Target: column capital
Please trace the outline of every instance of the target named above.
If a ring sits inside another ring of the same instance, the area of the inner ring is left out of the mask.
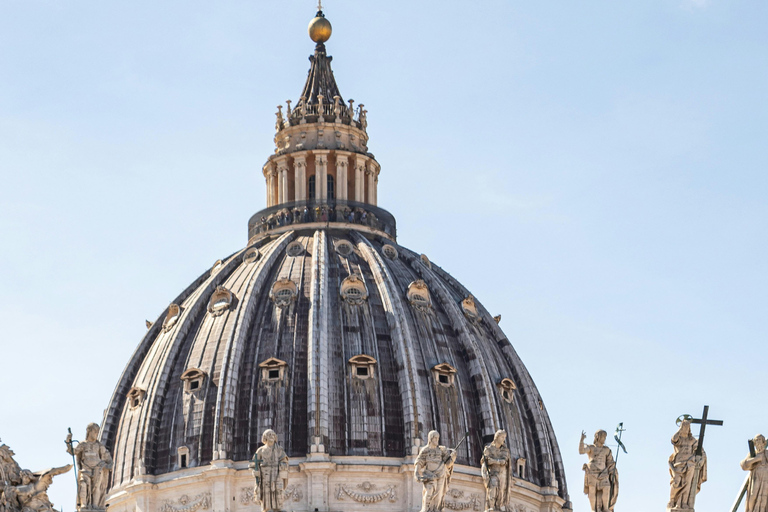
[[[278,171],[286,170],[289,168],[288,161],[288,156],[281,156],[276,158],[275,159],[275,164],[277,167]]]
[[[274,169],[275,165],[273,161],[268,161],[263,167],[263,173],[264,177],[265,177],[269,176]]]

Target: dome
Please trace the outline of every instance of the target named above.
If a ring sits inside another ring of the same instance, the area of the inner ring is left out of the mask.
[[[109,501],[112,512],[147,510],[148,503],[165,503],[164,512],[204,509],[253,510],[251,477],[247,467],[266,429],[273,429],[291,461],[288,495],[292,510],[358,510],[356,503],[368,503],[372,510],[414,510],[420,495],[412,476],[414,458],[432,430],[440,432],[442,444],[453,447],[460,442],[450,498],[454,510],[481,510],[483,487],[479,469],[484,447],[499,429],[506,430],[519,503],[553,511],[571,508],[557,440],[542,400],[529,373],[495,320],[470,291],[426,256],[397,244],[394,216],[376,205],[379,165],[367,149],[365,111],[346,107],[324,110],[321,96],[313,117],[278,114],[276,149],[263,168],[267,184],[267,207],[249,219],[247,246],[215,263],[182,292],[149,327],[119,380],[105,415],[101,437],[115,458]],[[315,53],[307,84],[317,86],[323,76],[332,78],[324,47]]]

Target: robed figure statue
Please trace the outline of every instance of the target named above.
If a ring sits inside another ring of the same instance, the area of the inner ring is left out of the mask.
[[[741,468],[746,471],[750,471],[749,479],[747,489],[747,493],[746,512],[768,512],[768,452],[766,452],[766,438],[762,435],[757,435],[753,440],[755,451],[755,456],[749,456],[741,462]]]
[[[78,443],[76,447],[72,448],[72,433],[68,434],[66,441],[67,452],[75,458],[78,471],[78,487],[77,510],[106,510],[105,501],[110,472],[113,466],[113,460],[108,450],[98,439],[100,428],[97,423],[90,423],[86,428],[86,440]]]
[[[439,433],[431,430],[428,435],[428,444],[421,449],[415,461],[414,474],[415,480],[423,484],[422,503],[421,512],[442,512],[444,508],[444,499],[449,486],[455,460],[457,455],[456,451],[439,445]]]
[[[504,430],[498,430],[495,434],[492,442],[484,448],[481,464],[481,472],[486,489],[485,512],[498,512],[503,510],[509,502],[511,487],[513,483],[510,452],[505,443],[507,434]]]
[[[679,429],[674,435],[671,441],[675,450],[669,459],[669,469],[671,477],[670,486],[670,501],[667,506],[668,510],[693,510],[696,495],[700,490],[701,484],[707,480],[706,454],[702,451],[702,455],[696,455],[698,442],[691,433],[690,421],[686,419],[681,422]]]
[[[604,445],[607,437],[607,432],[599,429],[594,436],[594,444],[590,445],[584,443],[587,434],[582,431],[579,447],[579,453],[588,455],[589,461],[582,466],[585,473],[584,486],[584,493],[588,495],[592,512],[612,512],[618,496],[619,489],[618,474],[611,450]]]
[[[255,481],[254,497],[260,505],[263,512],[281,512],[284,499],[284,491],[287,486],[289,462],[288,457],[285,452],[277,443],[277,435],[274,430],[268,429],[262,434],[262,441],[264,445],[257,449],[249,467],[251,468]]]

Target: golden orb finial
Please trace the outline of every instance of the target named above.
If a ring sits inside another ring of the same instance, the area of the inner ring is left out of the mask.
[[[319,9],[316,15],[316,17],[311,20],[308,27],[308,32],[311,39],[317,43],[324,43],[330,38],[332,31],[331,23],[327,20],[322,12],[320,4]]]

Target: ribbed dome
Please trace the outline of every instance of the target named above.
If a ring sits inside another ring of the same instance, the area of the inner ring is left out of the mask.
[[[507,431],[511,457],[527,459],[524,479],[540,486],[559,487],[559,495],[568,502],[566,484],[558,446],[542,401],[529,374],[495,320],[463,286],[429,260],[385,238],[351,229],[335,230],[303,229],[266,237],[226,259],[192,283],[152,325],[122,374],[105,416],[102,439],[114,454],[113,490],[142,474],[159,475],[179,470],[178,448],[188,450],[188,466],[203,466],[218,458],[244,462],[254,454],[264,429],[273,428],[290,457],[303,457],[319,448],[332,456],[358,455],[402,459],[425,442],[429,429],[441,432],[441,443],[452,446],[468,431],[468,442],[460,448],[457,464],[479,467],[483,447],[500,427]]]

